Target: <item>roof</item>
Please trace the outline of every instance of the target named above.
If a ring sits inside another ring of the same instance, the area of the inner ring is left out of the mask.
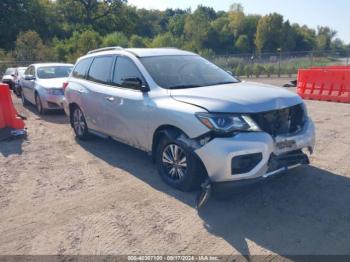
[[[139,57],[161,56],[178,55],[195,55],[194,53],[178,49],[174,48],[127,48],[126,51],[130,52]]]
[[[73,66],[73,64],[65,63],[35,63],[37,64],[33,64],[31,65],[37,67],[41,67],[56,66]]]

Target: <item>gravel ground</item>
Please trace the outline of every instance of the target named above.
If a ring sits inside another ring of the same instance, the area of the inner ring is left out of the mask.
[[[309,113],[314,120],[317,128],[317,148],[311,159],[312,166],[302,167],[265,183],[261,186],[224,201],[212,199],[199,213],[194,207],[195,193],[184,193],[171,189],[161,181],[150,159],[145,153],[110,140],[96,139],[84,143],[76,141],[66,118],[60,113],[53,113],[40,118],[32,107],[23,108],[18,100],[14,99],[18,110],[27,117],[28,139],[0,143],[0,254],[176,254],[279,254],[284,256],[307,254],[350,254],[350,108],[350,104],[308,101]],[[285,79],[279,80],[258,79],[257,81],[281,85],[289,81]]]

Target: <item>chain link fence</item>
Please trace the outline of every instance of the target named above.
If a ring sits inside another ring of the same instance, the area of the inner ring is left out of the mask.
[[[333,52],[320,52],[312,51],[310,52],[280,52],[256,54],[233,54],[208,56],[207,58],[214,63],[224,69],[232,72],[235,76],[243,78],[258,77],[295,77],[299,68],[307,68],[315,66],[340,65],[350,65],[350,55]],[[8,61],[0,61],[0,76],[2,76],[6,69],[10,67],[25,67],[33,63],[43,62],[45,61],[18,61],[14,60]]]
[[[349,65],[350,60],[348,55],[335,52],[317,52],[314,51],[310,52],[280,52],[256,54],[233,54],[208,57],[212,62],[228,71],[231,71],[235,76],[240,77],[295,77],[297,73],[298,69],[320,66],[335,65]]]

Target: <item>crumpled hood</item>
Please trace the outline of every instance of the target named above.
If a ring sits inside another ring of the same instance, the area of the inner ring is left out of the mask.
[[[302,103],[302,99],[294,93],[282,88],[258,83],[248,82],[239,82],[241,83],[205,87],[184,89],[175,89],[170,91],[171,95],[175,100],[198,106],[205,109],[210,112],[235,113],[252,113],[263,112],[290,107]]]
[[[63,83],[68,79],[66,78],[53,78],[51,79],[38,79],[37,83],[41,86],[45,88],[63,88]]]

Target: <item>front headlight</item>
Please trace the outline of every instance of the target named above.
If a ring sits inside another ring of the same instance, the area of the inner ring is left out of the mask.
[[[261,131],[257,125],[249,116],[240,114],[222,114],[200,113],[196,113],[196,116],[201,122],[203,124],[211,130],[216,133],[224,135],[230,134],[236,132],[252,132]]]

